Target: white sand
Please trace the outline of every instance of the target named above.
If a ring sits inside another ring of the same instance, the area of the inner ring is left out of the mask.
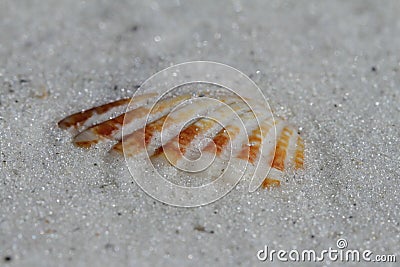
[[[135,3],[131,1],[26,1],[0,1],[0,265],[27,266],[192,265],[253,265],[257,263],[256,252],[267,244],[272,249],[325,249],[335,247],[337,238],[346,238],[351,249],[369,249],[378,254],[399,254],[400,248],[400,53],[400,1],[394,1],[292,1],[217,1],[142,1],[147,3]],[[56,128],[56,122],[72,112],[132,94],[135,87],[156,72],[170,65],[191,60],[212,60],[228,64],[250,75],[263,90],[276,112],[300,127],[306,143],[306,171],[288,177],[280,189],[244,194],[238,189],[214,204],[192,209],[170,207],[155,201],[136,186],[123,163],[113,167],[105,157],[107,148],[101,147],[87,151],[75,148],[70,142],[69,134]]]

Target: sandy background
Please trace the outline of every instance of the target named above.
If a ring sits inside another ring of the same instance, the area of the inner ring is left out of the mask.
[[[351,249],[369,249],[377,254],[400,254],[400,184],[399,180],[400,150],[400,1],[259,1],[49,1],[0,1],[0,265],[21,266],[106,266],[132,265],[141,266],[168,265],[179,266],[230,265],[253,266],[257,264],[256,252],[267,245],[272,249],[321,249],[336,248],[337,238],[346,238]],[[286,176],[288,181],[279,189],[248,194],[237,189],[215,204],[193,209],[174,208],[155,201],[140,190],[130,177],[126,167],[110,169],[104,149],[81,150],[72,146],[68,134],[56,128],[56,122],[72,112],[132,94],[137,86],[151,75],[170,65],[192,60],[212,60],[231,65],[249,75],[263,91],[277,113],[300,127],[307,146],[306,171]],[[322,263],[308,263],[318,266]]]

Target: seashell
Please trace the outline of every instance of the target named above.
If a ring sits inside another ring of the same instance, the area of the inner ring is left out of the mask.
[[[233,94],[197,91],[199,92],[183,92],[160,96],[158,92],[143,93],[135,96],[131,99],[122,99],[70,115],[58,123],[59,128],[68,130],[74,134],[73,142],[76,146],[88,148],[100,142],[111,140],[115,142],[110,152],[124,155],[129,158],[141,158],[147,153],[151,161],[160,166],[170,165],[187,172],[209,177],[218,176],[223,172],[223,167],[217,168],[207,168],[212,161],[221,166],[229,160],[233,167],[248,165],[255,177],[255,183],[264,188],[269,188],[280,185],[282,174],[289,169],[302,169],[304,160],[304,143],[295,128],[282,119],[276,118],[264,110],[257,100],[249,98],[242,98]],[[235,176],[235,167],[232,171],[224,174],[224,181],[229,181],[231,176]]]

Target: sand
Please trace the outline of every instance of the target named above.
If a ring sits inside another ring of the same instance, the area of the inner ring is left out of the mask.
[[[336,243],[339,238],[347,239],[349,249],[370,250],[375,254],[398,254],[400,250],[400,104],[400,3],[395,1],[165,1],[0,1],[0,265],[21,266],[238,266],[267,265],[257,259],[257,252],[265,246],[277,250],[337,248]],[[87,150],[73,147],[70,134],[57,128],[56,122],[68,114],[132,94],[140,84],[153,74],[169,66],[192,60],[210,60],[227,64],[249,75],[262,90],[276,113],[299,127],[306,144],[306,167],[304,171],[287,174],[281,188],[245,193],[243,185],[215,203],[198,208],[177,208],[160,203],[144,193],[134,182],[124,164],[111,164],[104,147]],[[323,263],[305,263],[301,266],[342,265],[326,259]],[[277,265],[285,264],[275,259]]]

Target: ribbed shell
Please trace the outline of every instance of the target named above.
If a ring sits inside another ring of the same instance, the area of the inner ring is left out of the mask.
[[[97,143],[106,140],[114,140],[116,143],[111,150],[129,157],[141,157],[146,151],[152,159],[156,160],[167,157],[170,163],[176,166],[184,166],[187,158],[194,158],[200,148],[202,154],[227,159],[231,156],[248,162],[253,165],[260,161],[260,167],[270,169],[267,176],[262,178],[262,187],[279,186],[282,173],[289,168],[298,169],[303,168],[304,156],[304,144],[296,129],[285,121],[267,114],[253,107],[251,108],[236,97],[230,96],[219,96],[217,101],[201,101],[201,97],[189,93],[162,99],[153,106],[149,103],[157,97],[157,93],[149,93],[136,96],[132,99],[122,99],[70,115],[58,123],[59,127],[68,130],[74,134],[73,143],[78,146],[88,148]],[[213,142],[201,142],[206,137]],[[121,114],[109,119],[112,115],[117,113]],[[212,121],[204,117],[212,117]]]

